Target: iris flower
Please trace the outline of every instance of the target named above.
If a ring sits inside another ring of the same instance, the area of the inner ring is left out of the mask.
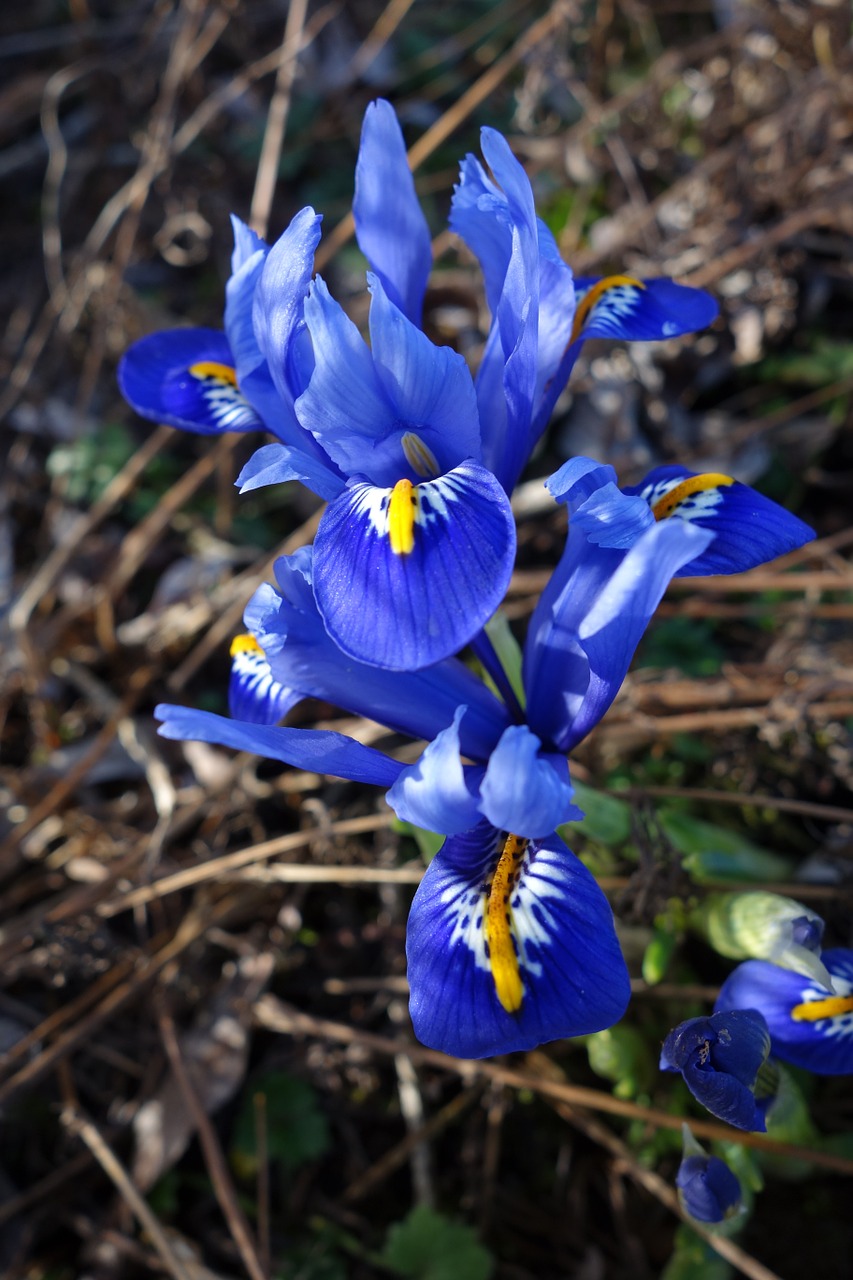
[[[756,1088],[761,1070],[767,1061],[771,1043],[767,1025],[761,1014],[754,1010],[737,1009],[705,1017],[689,1019],[670,1032],[663,1045],[660,1061],[661,1070],[680,1072],[694,1097],[715,1116],[741,1129],[764,1132],[766,1128],[765,1113],[772,1096],[756,1098]]]
[[[676,1178],[679,1200],[684,1211],[695,1220],[705,1223],[717,1223],[730,1220],[742,1212],[742,1192],[738,1178],[721,1158],[708,1155],[693,1136],[688,1127],[683,1125],[683,1156]]]
[[[158,708],[165,737],[202,740],[251,751],[292,765],[389,788],[387,800],[399,817],[448,837],[416,893],[407,931],[411,1009],[417,1036],[429,1045],[469,1058],[531,1047],[546,1040],[603,1029],[619,1020],[630,991],[608,904],[592,877],[554,832],[577,813],[565,758],[602,717],[618,691],[648,622],[673,574],[713,572],[722,557],[748,568],[758,544],[768,556],[812,536],[807,527],[729,478],[668,475],[663,499],[652,483],[652,507],[645,497],[619,491],[612,468],[578,458],[549,480],[550,492],[569,508],[569,534],[563,555],[533,614],[523,655],[521,688],[510,683],[485,633],[476,636],[472,646],[497,694],[455,657],[416,671],[388,671],[343,654],[326,630],[315,596],[316,553],[307,548],[276,563],[278,587],[260,586],[245,613],[249,636],[237,644],[231,699],[241,721],[171,705]],[[320,698],[428,743],[417,763],[408,766],[337,733],[275,726],[285,708],[307,696]],[[758,519],[762,532],[751,535],[740,526]]]
[[[831,987],[811,978],[765,961],[751,960],[739,965],[722,986],[715,1008],[724,1011],[735,1008],[758,1010],[766,1020],[771,1035],[773,1056],[817,1074],[834,1075],[853,1074],[853,950],[838,948],[824,951],[820,957],[831,979]]]
[[[704,326],[714,318],[717,306],[707,294],[663,281],[644,282],[621,276],[574,282],[548,230],[536,218],[530,184],[500,133],[483,130],[483,150],[493,177],[471,156],[464,161],[450,222],[481,260],[493,321],[475,384],[461,355],[432,343],[419,328],[432,255],[429,228],[417,200],[400,128],[390,104],[380,101],[367,108],[358,159],[353,210],[357,238],[370,266],[369,347],[319,277],[311,278],[322,218],[310,207],[302,210],[272,248],[234,218],[235,246],[226,294],[225,330],[183,329],[152,334],[128,350],[118,373],[124,396],[145,417],[202,433],[267,428],[278,440],[258,450],[237,480],[244,491],[296,478],[328,502],[315,539],[314,590],[325,627],[349,656],[390,669],[419,669],[462,649],[490,618],[505,593],[514,558],[515,532],[507,497],[545,425],[585,338],[659,338]]]

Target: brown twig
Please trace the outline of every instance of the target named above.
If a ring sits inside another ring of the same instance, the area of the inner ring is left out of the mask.
[[[220,1143],[212,1124],[200,1101],[184,1063],[172,1018],[164,1008],[158,1018],[162,1041],[173,1073],[180,1089],[198,1135],[214,1192],[244,1265],[252,1280],[269,1280],[263,1267],[248,1222],[239,1202]]]
[[[62,1112],[61,1119],[68,1131],[82,1140],[102,1168],[149,1237],[165,1268],[174,1280],[193,1280],[177,1256],[159,1222],[147,1203],[137,1190],[123,1166],[103,1138],[94,1124],[69,1110]]]
[[[560,1101],[646,1123],[653,1127],[680,1130],[684,1117],[614,1097],[600,1090],[539,1079],[531,1072],[512,1069],[491,1061],[458,1059],[401,1039],[391,1039],[326,1019],[318,1018],[287,1006],[273,996],[266,995],[255,1004],[254,1014],[258,1024],[278,1033],[294,1036],[306,1036],[359,1045],[362,1049],[386,1056],[406,1052],[415,1062],[455,1073],[468,1082],[484,1077],[517,1089],[530,1089]],[[691,1119],[691,1127],[698,1136],[720,1141],[732,1142],[778,1155],[790,1156],[853,1177],[853,1159],[830,1152],[777,1141],[760,1134],[734,1130],[719,1122]]]

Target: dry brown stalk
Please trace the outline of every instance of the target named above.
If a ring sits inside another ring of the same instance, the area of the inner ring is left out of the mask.
[[[386,1056],[407,1053],[415,1063],[453,1072],[466,1082],[484,1078],[518,1089],[529,1089],[560,1101],[644,1122],[653,1127],[681,1130],[683,1117],[617,1098],[600,1090],[539,1079],[532,1072],[515,1070],[487,1060],[463,1060],[428,1049],[401,1038],[393,1039],[360,1030],[348,1025],[313,1016],[288,1006],[273,996],[265,995],[255,1005],[254,1014],[258,1024],[278,1033],[297,1037],[306,1036],[359,1045],[362,1049]],[[705,1120],[691,1120],[691,1127],[698,1136],[748,1146],[778,1155],[793,1157],[848,1176],[853,1176],[853,1160],[833,1153],[769,1139],[764,1135],[735,1130],[721,1123]]]
[[[204,1155],[206,1165],[214,1192],[243,1263],[252,1280],[268,1280],[268,1275],[261,1263],[254,1238],[237,1196],[220,1143],[213,1126],[198,1097],[182,1057],[173,1020],[166,1010],[162,1010],[158,1020],[162,1039],[171,1067],[193,1121]]]

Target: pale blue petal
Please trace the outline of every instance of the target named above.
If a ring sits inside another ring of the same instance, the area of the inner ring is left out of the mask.
[[[528,699],[528,719],[533,731],[560,751],[568,751],[581,740],[602,717],[621,686],[636,647],[671,578],[680,566],[700,553],[713,536],[707,531],[672,522],[647,526],[631,548],[621,547],[623,530],[612,511],[619,505],[607,486],[584,503],[571,523],[565,553],[532,618],[524,656],[524,676]],[[605,501],[610,514],[604,524],[590,519],[590,511],[599,508]],[[618,548],[606,546],[611,526],[620,533]],[[633,500],[624,498],[628,524],[638,508]]]
[[[476,393],[466,361],[449,347],[438,347],[410,322],[386,295],[379,280],[369,275],[368,279],[372,298],[370,313],[370,338],[376,371],[388,400],[395,410],[399,432],[415,432],[438,460],[438,471],[444,471],[467,458],[478,460],[480,452],[480,432]],[[399,470],[392,480],[402,478]]]
[[[364,118],[356,172],[353,211],[358,244],[392,300],[413,323],[420,324],[425,289],[432,262],[431,239],[428,226],[418,201],[401,130],[392,106],[381,98],[368,106]]]
[[[304,484],[324,500],[331,501],[343,490],[345,482],[333,466],[287,445],[272,444],[259,448],[244,466],[236,482],[242,493],[270,485],[296,480]]]
[[[401,820],[410,822],[425,829],[448,835],[458,834],[476,825],[480,818],[476,793],[462,766],[459,727],[467,707],[458,707],[450,726],[439,733],[427,747],[416,764],[404,769],[386,796],[387,802]]]
[[[299,212],[268,254],[254,293],[253,324],[258,347],[265,359],[273,382],[283,402],[292,406],[307,384],[314,363],[304,321],[304,307],[313,272],[314,254],[320,238],[321,217],[309,207]]]
[[[514,725],[505,731],[489,760],[481,790],[481,811],[495,828],[531,838],[544,838],[565,822],[583,815],[572,802],[573,789],[569,780],[568,766],[564,757],[543,754],[541,741],[524,725]]]

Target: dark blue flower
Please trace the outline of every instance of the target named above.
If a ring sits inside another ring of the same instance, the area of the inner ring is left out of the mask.
[[[831,988],[814,979],[764,961],[752,960],[741,964],[728,978],[721,989],[716,1008],[723,1012],[735,1007],[759,1010],[768,1025],[774,1057],[815,1073],[830,1075],[853,1074],[853,950],[842,948],[825,950],[820,957],[831,978]]]
[[[708,1156],[693,1138],[685,1124],[684,1153],[676,1178],[679,1199],[683,1209],[691,1217],[702,1223],[718,1223],[733,1218],[742,1207],[742,1190],[738,1179],[725,1162],[717,1156]]]
[[[771,1099],[767,1097],[757,1102],[755,1094],[759,1073],[770,1052],[770,1036],[764,1018],[754,1010],[741,1008],[703,1018],[690,1019],[671,1031],[664,1042],[660,1060],[660,1069],[680,1072],[694,1097],[715,1116],[741,1129],[764,1132],[766,1128],[764,1114]]]

